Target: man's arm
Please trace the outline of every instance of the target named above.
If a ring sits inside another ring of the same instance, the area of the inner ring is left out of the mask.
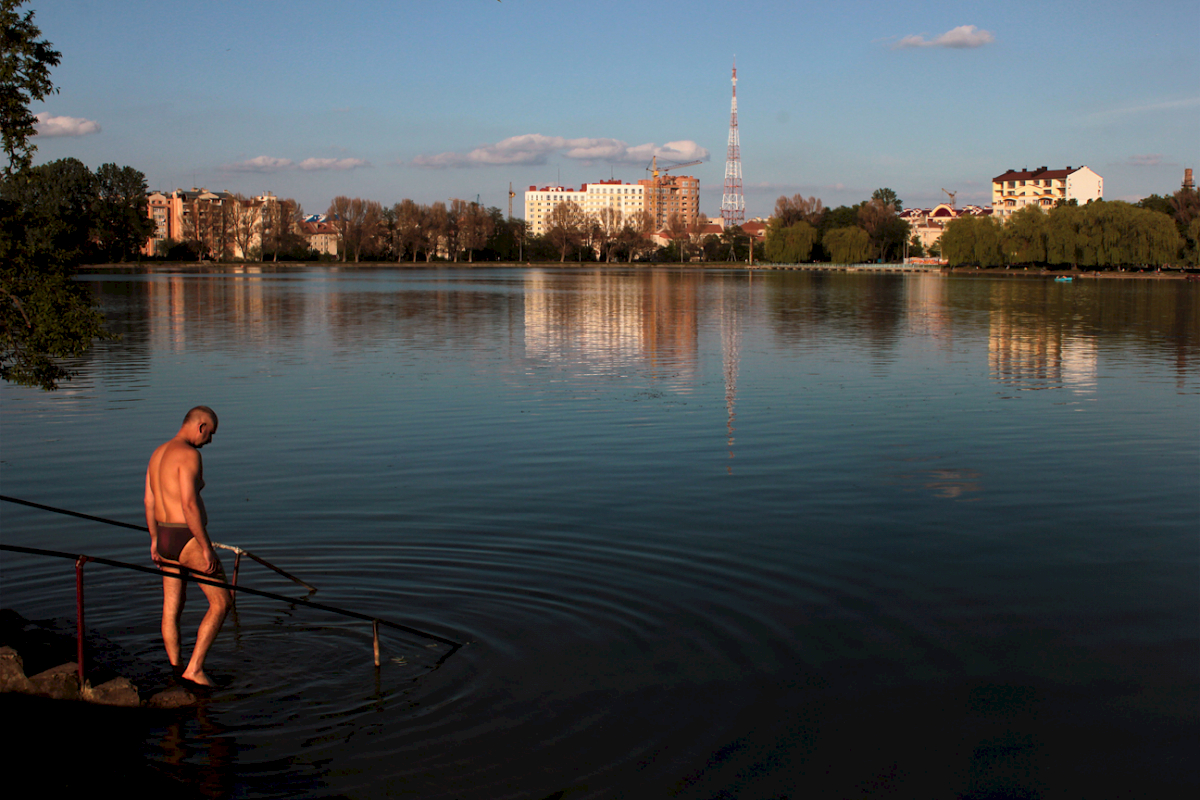
[[[204,573],[211,574],[215,572],[219,564],[206,531],[199,493],[202,479],[202,467],[200,454],[193,449],[186,453],[180,461],[178,474],[181,504],[185,521],[194,538],[200,546]]]
[[[151,548],[151,557],[153,562],[158,563],[162,560],[158,552],[158,536],[156,506],[156,502],[150,478],[150,472],[147,468],[144,500],[147,525],[149,531]]]

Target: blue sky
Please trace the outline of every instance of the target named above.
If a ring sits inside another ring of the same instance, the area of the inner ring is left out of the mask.
[[[780,194],[817,195],[829,206],[859,202],[879,186],[893,187],[908,207],[933,205],[955,190],[960,203],[990,203],[990,179],[1008,169],[1089,165],[1104,178],[1107,199],[1130,199],[1177,190],[1185,167],[1200,168],[1200,5],[1195,0],[1146,2],[745,2],[548,2],[541,0],[345,0],[335,3],[276,0],[35,0],[36,23],[64,58],[52,77],[61,91],[33,109],[44,117],[37,162],[74,155],[93,168],[108,161],[141,169],[153,190],[196,187],[296,197],[308,212],[322,212],[339,193],[393,204],[407,197],[423,203],[459,197],[506,209],[509,181],[517,191],[516,216],[527,186],[645,177],[650,154],[706,162],[683,171],[701,178],[702,211],[718,217],[725,168],[732,61],[737,58],[740,137],[748,216],[768,215]]]

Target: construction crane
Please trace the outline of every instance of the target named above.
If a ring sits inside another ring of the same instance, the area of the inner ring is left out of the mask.
[[[665,210],[666,204],[664,195],[666,191],[665,173],[672,170],[704,163],[699,160],[670,164],[661,168],[657,165],[657,155],[654,155],[651,164],[645,168],[652,174],[650,198],[648,205],[656,230],[663,228],[665,224]]]
[[[942,188],[941,190],[948,195],[950,202],[951,208],[954,209],[956,208],[956,199],[957,191],[951,192]]]

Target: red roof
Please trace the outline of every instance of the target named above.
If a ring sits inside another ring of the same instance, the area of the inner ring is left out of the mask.
[[[1064,169],[1050,170],[1043,166],[1035,170],[1024,169],[1020,171],[1010,169],[1000,176],[993,178],[993,182],[1038,179],[1063,179],[1083,168],[1076,168],[1068,167]]]

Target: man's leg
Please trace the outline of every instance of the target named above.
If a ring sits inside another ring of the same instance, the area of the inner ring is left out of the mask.
[[[178,575],[178,570],[163,564],[162,568],[163,574],[163,608],[161,626],[162,637],[169,661],[177,674],[182,667],[180,640],[180,622],[186,598],[186,586],[184,581],[167,575]]]
[[[203,669],[207,654],[223,623],[231,604],[230,590],[205,584],[199,584],[209,603],[209,607],[199,626],[196,641],[191,658],[181,677],[202,685],[213,685]],[[193,540],[188,542],[180,556],[180,563],[200,571],[199,544]],[[218,568],[215,574],[208,576],[201,576],[225,582],[226,578],[218,558]]]

